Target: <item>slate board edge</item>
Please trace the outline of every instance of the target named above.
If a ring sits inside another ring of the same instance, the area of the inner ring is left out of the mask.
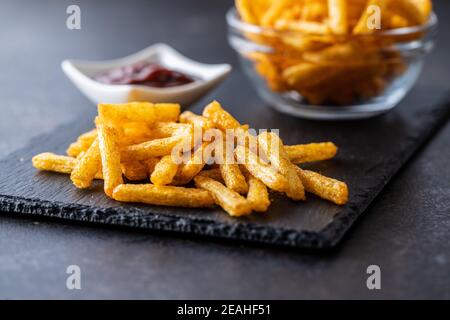
[[[381,181],[368,188],[354,194],[365,199],[357,204],[351,203],[347,204],[321,232],[303,231],[269,227],[248,223],[221,223],[207,219],[194,219],[177,215],[166,215],[156,214],[135,208],[131,214],[129,207],[125,210],[120,207],[108,208],[99,208],[73,203],[69,204],[7,195],[0,195],[0,211],[28,215],[38,215],[65,220],[124,226],[138,228],[195,234],[200,236],[240,240],[282,246],[310,249],[328,249],[336,246],[357,219],[377,196],[383,188],[398,171],[429,138],[447,121],[449,114],[448,102],[450,98],[450,94],[446,94],[440,102],[436,103],[439,107],[435,108],[431,112],[424,107],[423,111],[425,120],[421,126],[427,128],[420,136],[411,136],[409,143],[402,148],[404,156],[400,159],[392,158],[372,169],[382,175],[388,171],[392,172]],[[1,160],[0,164],[10,158],[20,154],[26,147],[9,155]],[[30,143],[41,139],[49,133],[32,139]]]

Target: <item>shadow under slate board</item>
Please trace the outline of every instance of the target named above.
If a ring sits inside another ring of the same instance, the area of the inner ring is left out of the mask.
[[[78,190],[72,185],[68,176],[34,170],[31,164],[31,157],[39,152],[49,151],[64,154],[66,146],[80,134],[92,127],[92,117],[88,116],[72,124],[60,127],[50,134],[35,139],[25,148],[0,161],[0,211],[21,214],[50,217],[85,222],[189,233],[199,235],[311,249],[334,247],[350,227],[391,178],[449,116],[448,94],[427,89],[417,89],[404,100],[401,105],[389,114],[373,119],[354,122],[319,122],[294,119],[277,113],[268,108],[256,119],[249,121],[254,128],[281,128],[280,135],[288,144],[315,141],[333,140],[340,148],[338,156],[332,160],[306,166],[321,173],[347,182],[350,189],[350,202],[341,208],[309,194],[306,202],[294,202],[273,193],[274,200],[268,212],[238,219],[229,217],[221,208],[205,209],[191,209],[119,203],[107,198],[103,192],[101,182],[96,182],[91,190]],[[239,110],[229,109],[238,119],[247,120],[239,117]]]

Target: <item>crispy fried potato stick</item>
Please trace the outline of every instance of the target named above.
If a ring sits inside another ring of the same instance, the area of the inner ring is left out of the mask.
[[[348,15],[347,11],[348,7],[346,1],[348,0],[328,0],[329,24],[331,29],[334,34],[346,34],[348,31]]]
[[[237,193],[227,188],[219,182],[205,176],[198,175],[194,179],[195,183],[198,188],[204,189],[210,192],[214,199],[216,203],[220,206],[231,216],[242,216],[247,215],[251,213],[251,209],[250,205],[247,200]]]
[[[156,138],[164,138],[176,135],[180,135],[188,133],[190,133],[192,129],[192,126],[188,124],[181,123],[167,122],[158,122],[151,126],[151,128],[152,136]]]
[[[158,186],[150,184],[139,185],[131,184],[123,184],[116,187],[113,193],[113,198],[118,201],[127,202],[137,202],[155,205],[182,207],[189,207],[193,208],[200,207],[211,207],[215,203],[213,198],[208,191],[192,188],[188,188],[169,186]]]
[[[248,186],[246,180],[244,176],[240,170],[238,164],[220,164],[219,169],[226,186],[230,189],[238,193],[242,194],[246,194],[248,191]]]
[[[157,139],[126,147],[122,151],[122,156],[124,161],[135,160],[145,160],[150,158],[163,156],[171,154],[173,148],[179,144],[183,143],[187,139],[191,137],[183,136],[174,136],[172,137]]]
[[[331,142],[325,142],[323,143],[315,143],[295,145],[288,146],[284,146],[284,150],[286,153],[290,161],[294,164],[300,164],[302,163],[319,161],[331,159],[335,156],[338,150],[337,146]]]
[[[274,168],[263,164],[259,160],[257,156],[247,148],[243,146],[237,146],[235,150],[235,154],[237,158],[239,163],[245,166],[245,167],[252,175],[260,180],[267,186],[271,189],[281,192],[285,192],[288,190],[289,186],[287,179]]]
[[[211,143],[209,142],[203,142],[201,146],[197,149],[187,163],[181,164],[178,169],[178,171],[174,179],[174,185],[183,185],[189,183],[204,167],[208,159],[205,159],[205,155],[204,155],[206,147]]]
[[[246,176],[249,188],[247,195],[247,200],[250,204],[251,208],[255,211],[260,212],[266,212],[270,204],[269,194],[266,186],[263,182],[256,178],[247,171],[244,166],[243,171],[245,176]]]
[[[40,170],[51,171],[61,173],[70,174],[76,165],[77,161],[74,157],[62,156],[47,152],[43,153],[37,155],[32,158],[32,163],[35,168]]]
[[[99,147],[99,140],[100,139],[96,138],[87,151],[77,161],[77,163],[71,174],[71,179],[74,184],[77,188],[86,188],[90,187],[93,180],[101,167],[101,159]]]
[[[215,127],[214,123],[209,119],[203,116],[197,115],[190,111],[186,111],[182,113],[181,114],[179,119],[181,123],[187,123],[200,127],[204,130],[206,130],[211,129]]]
[[[125,162],[122,162],[121,165],[123,175],[129,180],[132,181],[139,181],[144,180],[148,177],[148,173],[146,165],[139,161],[129,161]]]
[[[273,1],[272,4],[266,12],[262,18],[261,23],[264,26],[268,26],[266,27],[272,26],[273,23],[280,17],[283,12],[289,5],[293,3],[293,0],[276,0],[278,1]]]
[[[338,205],[343,205],[347,203],[349,194],[347,185],[343,182],[324,176],[312,171],[300,169],[301,168],[296,167],[296,170],[305,187],[306,191],[314,194],[322,198],[330,201]]]
[[[154,104],[146,102],[130,102],[132,103],[118,104],[98,104],[98,115],[106,121],[111,121],[115,123],[132,122],[143,122],[148,124],[152,124],[156,122],[164,122],[177,121],[180,113],[180,104]]]
[[[151,182],[156,185],[167,185],[171,183],[178,170],[178,165],[172,161],[172,155],[167,155],[163,157],[156,165],[152,174],[151,175]]]
[[[278,169],[280,173],[286,177],[289,187],[286,193],[288,197],[294,200],[305,200],[305,193],[303,185],[295,170],[295,166],[290,161],[284,149],[283,141],[273,132],[262,132],[258,137],[258,144],[269,158],[270,162]]]
[[[72,157],[57,155],[52,153],[46,152],[47,153],[42,153],[35,156],[32,159],[33,166],[37,169],[41,170],[54,172],[68,174],[72,172],[75,167],[77,163],[77,159]],[[96,173],[94,178],[99,180],[103,179],[101,169]]]
[[[216,168],[215,169],[203,170],[197,175],[200,176],[205,176],[214,180],[224,183],[223,178],[221,174],[220,169]]]
[[[330,33],[330,28],[327,24],[318,22],[310,21],[294,21],[278,20],[275,25],[277,29],[284,30],[288,30],[303,33],[318,35],[324,35]]]
[[[121,163],[119,143],[118,142],[118,131],[112,126],[98,123],[97,125],[99,146],[102,163],[102,169],[104,180],[104,190],[107,195],[111,197],[113,192],[114,188],[123,183]]]
[[[153,172],[154,171],[157,164],[160,160],[160,158],[156,157],[154,158],[150,158],[146,160],[142,161],[147,170],[147,173],[150,177]]]
[[[429,17],[425,15],[426,13],[422,11],[417,1],[409,0],[387,0],[388,11],[399,14],[407,20],[409,25],[413,25],[412,26],[424,24]]]
[[[214,123],[216,127],[225,132],[228,129],[236,129],[241,127],[241,125],[233,116],[223,109],[217,100],[213,102],[206,106],[203,112],[203,116],[209,119]]]
[[[97,132],[96,129],[94,129],[90,131],[83,134],[78,137],[76,142],[72,143],[68,148],[66,152],[70,157],[77,157],[82,151],[86,151],[90,146],[97,136]]]

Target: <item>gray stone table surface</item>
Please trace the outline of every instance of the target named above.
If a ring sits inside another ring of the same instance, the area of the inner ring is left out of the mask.
[[[450,125],[446,124],[395,177],[364,214],[337,248],[329,252],[314,253],[214,241],[124,229],[106,228],[54,221],[17,218],[5,212],[0,213],[0,298],[151,298],[155,299],[240,298],[258,299],[335,298],[450,298]],[[136,51],[156,42],[166,42],[191,57],[210,63],[231,62],[236,70],[224,84],[198,104],[214,98],[227,102],[228,86],[239,80],[243,99],[261,105],[261,113],[267,108],[242,76],[236,57],[227,43],[224,16],[232,1],[207,0],[149,1],[32,1],[2,0],[0,13],[0,158],[26,145],[30,138],[49,131],[61,124],[75,119],[94,107],[72,85],[64,76],[59,65],[64,58],[104,59],[119,57]],[[419,82],[440,85],[449,83],[450,60],[450,2],[441,0],[434,3],[441,23],[437,49],[427,60],[426,68]],[[65,27],[67,6],[74,3],[80,5],[82,16],[82,30],[69,30]],[[66,290],[66,267],[73,264],[80,265],[82,273],[82,290]],[[382,290],[371,291],[366,288],[366,268],[373,264],[380,265],[382,273]]]

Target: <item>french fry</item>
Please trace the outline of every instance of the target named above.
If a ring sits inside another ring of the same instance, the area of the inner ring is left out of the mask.
[[[239,164],[220,164],[219,169],[226,186],[231,190],[241,194],[246,194],[248,191],[248,186],[245,178],[239,168]]]
[[[152,136],[156,138],[165,138],[176,135],[180,135],[188,133],[188,134],[191,133],[192,127],[191,125],[182,123],[166,122],[158,122],[151,126],[151,128]]]
[[[288,190],[286,191],[286,195],[293,200],[305,200],[305,193],[303,185],[295,170],[294,165],[290,161],[284,149],[283,143],[279,137],[272,132],[262,132],[258,137],[258,144],[269,158],[272,165],[276,167],[283,176],[285,176],[288,182]]]
[[[261,23],[262,26],[271,26],[282,14],[283,10],[284,10],[294,1],[290,0],[276,0],[278,1],[273,1],[272,4],[262,18]]]
[[[218,101],[214,101],[207,106],[206,106],[203,112],[203,116],[209,119],[214,123],[216,127],[225,132],[228,129],[236,129],[241,127],[241,125],[233,116],[223,109]]]
[[[182,144],[187,139],[191,137],[183,136],[173,136],[166,138],[156,139],[138,144],[125,147],[122,151],[122,157],[124,161],[135,160],[145,160],[151,158],[163,156],[171,154],[173,148],[175,148],[178,144]]]
[[[54,153],[45,152],[47,153],[42,153],[35,156],[32,159],[33,166],[37,169],[44,171],[49,171],[59,173],[67,174],[71,174],[77,163],[77,159],[72,157],[53,154]],[[94,179],[102,180],[103,178],[101,170],[100,170],[95,174]]]
[[[123,175],[129,180],[132,181],[140,181],[146,179],[148,176],[148,171],[146,165],[139,161],[130,161],[126,162],[122,162],[121,165]]]
[[[328,0],[329,24],[330,28],[334,34],[342,35],[348,33],[348,15],[347,11],[348,7],[346,2],[348,0]]]
[[[273,190],[280,192],[285,192],[289,189],[289,184],[286,178],[276,170],[272,167],[262,164],[254,153],[250,151],[246,147],[242,146],[237,146],[235,150],[235,154],[238,160],[239,164],[244,165],[247,170],[255,177],[262,181],[266,186]]]
[[[151,175],[151,182],[156,185],[167,185],[171,183],[178,170],[178,165],[172,161],[172,155],[167,155],[163,157],[156,165]]]
[[[235,216],[237,217],[247,215],[251,213],[251,207],[247,200],[237,193],[229,189],[219,182],[210,178],[203,176],[198,175],[194,179],[196,186],[200,188],[204,189],[210,192],[214,199],[216,203],[220,206],[231,216]]]
[[[349,194],[347,185],[343,182],[324,176],[312,171],[307,170],[303,170],[297,167],[296,166],[296,170],[298,175],[302,181],[305,187],[306,191],[314,194],[322,198],[330,201],[338,205],[343,205],[347,203]]]
[[[125,202],[136,202],[154,205],[197,208],[214,206],[215,201],[208,191],[193,188],[189,188],[169,186],[158,186],[150,184],[137,185],[135,184],[123,184],[115,187],[113,194],[113,198],[118,201]]]
[[[290,161],[294,164],[299,164],[303,163],[320,161],[334,158],[338,150],[337,146],[331,142],[326,142],[322,143],[315,143],[295,145],[288,146],[284,146],[284,150],[286,153]]]
[[[177,121],[180,113],[180,104],[154,104],[146,102],[130,102],[132,103],[118,104],[98,104],[98,110],[99,116],[106,121],[111,121],[115,123],[132,122],[143,122],[148,124],[152,124],[158,122],[164,122]]]
[[[195,151],[191,158],[185,163],[180,165],[177,173],[174,179],[174,185],[183,185],[189,183],[204,167],[208,159],[205,159],[205,150],[209,143],[210,142],[203,142],[201,146]]]
[[[82,152],[87,150],[90,146],[97,136],[97,132],[96,129],[94,129],[90,131],[83,134],[78,137],[76,142],[72,143],[68,148],[66,152],[68,156],[72,157],[76,157]]]
[[[144,165],[146,167],[148,176],[152,176],[151,175],[155,169],[156,166],[160,160],[160,158],[156,157],[152,158],[150,158],[146,160],[142,161],[142,162]]]
[[[112,126],[104,124],[97,124],[99,147],[102,163],[102,169],[104,181],[104,190],[107,195],[111,197],[115,187],[123,183],[121,163],[120,154],[120,150],[118,142],[118,131]]]
[[[197,176],[205,176],[220,182],[223,183],[223,178],[221,174],[220,169],[216,168],[215,169],[203,170],[197,174],[199,175]]]
[[[250,204],[252,210],[259,212],[266,212],[270,204],[269,194],[266,186],[263,182],[256,178],[252,175],[244,168],[244,174],[247,178],[248,186],[247,200]]]
[[[99,146],[99,140],[100,139],[96,138],[87,151],[83,155],[82,157],[78,159],[75,167],[71,173],[70,177],[72,181],[77,188],[88,188],[91,186],[92,182],[100,168],[102,163],[101,160]]]
[[[214,123],[209,119],[205,117],[198,115],[197,115],[190,111],[183,111],[185,112],[181,113],[179,119],[181,123],[188,123],[201,128],[206,131],[206,130],[214,128]]]

